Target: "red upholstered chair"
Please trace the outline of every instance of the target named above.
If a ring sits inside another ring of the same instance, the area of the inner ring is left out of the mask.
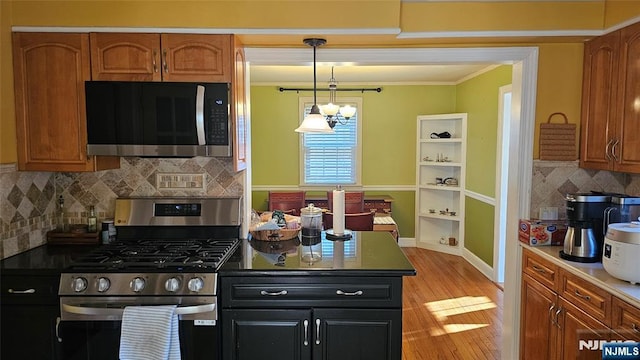
[[[364,205],[364,191],[351,191],[349,192],[345,191],[345,213],[361,213],[365,212]],[[328,202],[328,207],[330,211],[333,211],[333,194],[332,190],[327,192]]]
[[[297,216],[301,215],[300,214],[300,209],[305,207],[305,191],[292,191],[286,192],[274,191],[270,191],[268,197],[268,205],[269,211],[277,210],[281,210],[285,213]]]
[[[373,223],[375,212],[363,212],[361,213],[345,213],[345,228],[350,230],[357,231],[373,231]],[[333,228],[333,213],[329,212],[325,212],[323,215],[323,222],[325,230]]]

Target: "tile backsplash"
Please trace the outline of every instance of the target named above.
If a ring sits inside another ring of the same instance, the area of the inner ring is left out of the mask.
[[[228,196],[243,195],[243,188],[245,172],[234,172],[232,158],[197,157],[185,159],[123,157],[120,162],[120,169],[83,173],[24,172],[15,170],[15,165],[0,165],[0,258],[4,258],[43,244],[46,240],[46,232],[56,227],[57,198],[62,195],[64,199],[65,223],[85,223],[89,206],[94,205],[99,220],[114,217],[115,199],[119,197],[152,196]],[[191,186],[178,182],[175,187],[158,186],[158,173],[162,176],[187,174],[203,182]]]
[[[200,157],[186,159],[121,157],[121,169],[84,173],[21,172],[15,170],[15,165],[0,165],[0,258],[4,258],[43,244],[46,240],[46,232],[56,227],[56,200],[61,194],[65,201],[66,223],[85,223],[89,205],[95,205],[98,221],[114,216],[115,198],[135,196],[211,196],[242,195],[245,172],[234,173],[232,159]],[[537,218],[541,206],[557,206],[559,218],[566,218],[564,196],[568,193],[595,191],[617,192],[640,196],[640,175],[580,169],[577,161],[564,162],[535,160],[533,164],[530,217]],[[158,183],[166,182],[166,176],[176,175],[177,182],[171,186]],[[191,187],[182,183],[183,178],[196,181]]]
[[[550,206],[558,208],[558,217],[566,220],[565,199],[565,194],[582,192],[597,191],[621,193],[629,195],[640,196],[640,175],[584,169],[578,167],[579,161],[546,161],[534,160],[533,165],[530,212],[530,218],[539,218],[539,208]]]

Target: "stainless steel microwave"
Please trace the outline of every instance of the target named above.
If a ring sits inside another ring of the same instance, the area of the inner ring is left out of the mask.
[[[90,155],[136,156],[147,157],[178,157],[211,156],[227,157],[232,155],[232,141],[229,96],[229,84],[223,83],[135,82],[105,81],[87,81],[85,85],[88,143],[86,152]]]

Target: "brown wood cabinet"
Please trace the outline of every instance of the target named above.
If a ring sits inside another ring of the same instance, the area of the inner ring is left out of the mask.
[[[25,171],[94,171],[119,167],[119,157],[87,157],[86,146],[87,142],[84,82],[90,78],[89,38],[87,34],[58,33],[13,33],[13,53],[17,143],[18,147],[18,169]]]
[[[555,321],[555,312],[557,304],[557,294],[528,275],[524,274],[522,282],[521,326],[520,353],[522,359],[554,359],[556,354],[555,347],[555,341],[557,337],[558,331]]]
[[[233,62],[232,35],[186,34],[121,33],[90,33],[91,51],[91,70],[93,80],[134,81],[179,81],[224,82],[228,83],[232,82],[232,66]]]
[[[637,102],[637,97],[640,92],[640,69],[635,61],[640,57],[640,22],[585,43],[581,124],[581,143],[580,166],[586,168],[633,173],[640,173],[640,142],[637,135],[640,131],[640,112]]]
[[[525,248],[523,254],[523,275],[521,293],[521,318],[520,355],[521,359],[602,359],[602,352],[599,347],[601,340],[633,340],[640,336],[640,328],[636,327],[640,319],[640,310],[614,297],[607,291],[572,273]]]

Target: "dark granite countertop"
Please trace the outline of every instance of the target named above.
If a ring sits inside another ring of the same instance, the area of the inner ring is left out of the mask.
[[[10,273],[27,274],[39,273],[46,274],[53,274],[60,273],[61,270],[69,266],[73,260],[81,255],[94,249],[97,245],[50,245],[46,244],[4,259],[0,263],[0,272],[6,274]]]
[[[408,276],[415,275],[415,270],[394,239],[388,232],[354,232],[352,239],[345,241],[328,241],[323,233],[321,241],[313,245],[304,244],[297,238],[285,241],[273,241],[241,240],[242,244],[236,252],[225,264],[220,271],[221,275],[301,275],[356,276],[362,275],[371,276]],[[58,274],[72,263],[77,257],[94,249],[97,245],[43,245],[0,261],[0,271],[4,274]],[[321,258],[311,263],[302,258],[312,251]]]
[[[370,232],[354,232],[352,239],[345,241],[337,241],[327,240],[324,232],[318,244],[311,245],[307,242],[302,242],[297,238],[292,240],[278,241],[242,240],[242,245],[230,260],[223,267],[220,271],[220,276],[294,275],[307,276],[311,275],[328,276],[411,276],[416,274],[415,269],[402,251],[393,237],[387,232]],[[315,256],[321,256],[318,260],[311,262],[307,260],[313,250]]]

